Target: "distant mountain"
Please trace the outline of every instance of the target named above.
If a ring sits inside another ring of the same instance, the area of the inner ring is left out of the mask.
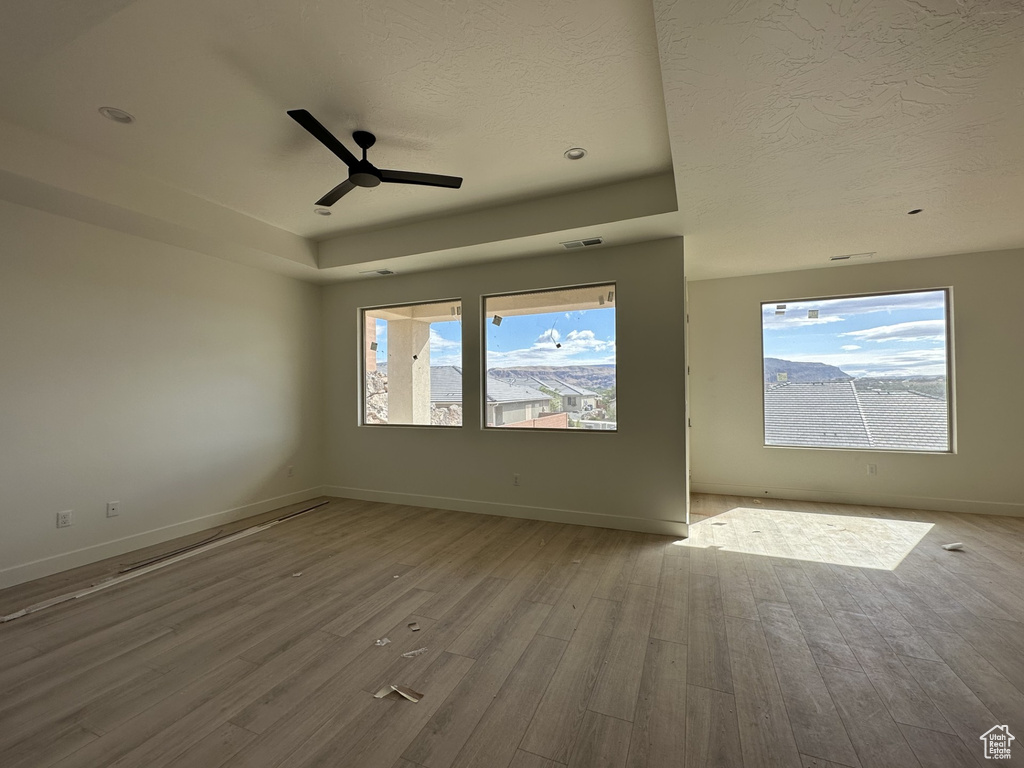
[[[543,378],[556,378],[570,385],[594,390],[614,388],[616,367],[612,364],[602,365],[555,366],[535,366],[511,368],[492,368],[489,372],[492,376],[507,381],[519,380],[536,377]]]
[[[779,373],[787,374],[786,380],[790,382],[846,381],[855,378],[837,367],[817,362],[799,362],[770,358],[764,358],[764,378],[766,382],[777,382]]]

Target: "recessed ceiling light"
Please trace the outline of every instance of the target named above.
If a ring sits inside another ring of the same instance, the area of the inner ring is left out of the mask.
[[[924,210],[919,208],[908,211],[908,215],[913,215],[921,213]]]
[[[125,124],[133,123],[136,119],[129,113],[121,109],[105,106],[98,109],[99,113],[106,118],[118,123]]]
[[[329,216],[332,214],[331,210],[327,208],[320,207],[313,209],[315,213],[321,216]]]
[[[564,152],[565,157],[570,160],[579,160],[586,156],[587,152],[583,147],[572,147]]]

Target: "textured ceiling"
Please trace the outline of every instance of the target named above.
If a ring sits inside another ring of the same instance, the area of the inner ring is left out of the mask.
[[[114,160],[177,188],[297,234],[321,238],[332,232],[662,172],[671,168],[652,9],[648,0],[563,0],[559,2],[348,0],[341,2],[242,0],[107,0],[88,14],[81,8],[91,3],[40,1],[47,11],[15,9],[19,17],[0,26],[4,68],[0,72],[0,118]],[[461,191],[392,185],[350,194],[328,220],[313,214],[313,202],[347,176],[345,165],[286,116],[286,109],[307,108],[352,149],[351,130],[371,130],[379,138],[369,157],[381,167],[464,176]],[[101,119],[96,109],[110,104],[135,114],[138,123],[128,128]],[[567,162],[562,152],[578,144],[590,150],[585,162]]]
[[[34,0],[0,7],[0,197],[312,280],[346,279],[390,261],[404,270],[557,251],[559,241],[600,233],[609,244],[684,235],[688,275],[698,278],[825,266],[832,255],[875,250],[878,261],[1024,246],[1024,3],[1020,0],[505,0]],[[382,167],[465,176],[461,191],[391,185],[350,193],[327,219],[313,214],[313,201],[345,177],[345,166],[284,114],[298,107],[307,108],[351,147],[350,131],[365,128],[379,137],[369,157]],[[138,118],[130,127],[105,121],[95,111],[104,104],[126,109]],[[575,144],[590,150],[584,161],[568,162],[561,153]],[[675,190],[657,181],[673,173]]]
[[[876,251],[876,259],[906,258],[1024,246],[1024,4],[1019,0],[789,0],[727,3],[656,0],[656,13],[681,223],[691,278],[783,270],[826,264],[831,255]]]

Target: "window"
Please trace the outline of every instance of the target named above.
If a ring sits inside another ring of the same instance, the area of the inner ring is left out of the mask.
[[[363,372],[362,423],[366,425],[389,425],[462,426],[462,338],[461,327],[462,307],[460,299],[435,302],[367,309],[362,311],[363,347]]]
[[[765,445],[776,446],[943,452],[951,451],[949,292],[943,289],[876,295],[763,303],[762,308],[764,427]]]
[[[484,422],[487,427],[592,430],[616,430],[615,284],[597,285],[484,297],[485,335]]]

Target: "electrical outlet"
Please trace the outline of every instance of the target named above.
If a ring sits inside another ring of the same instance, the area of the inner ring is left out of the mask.
[[[289,465],[286,470],[286,476],[290,478],[294,476],[295,468],[294,466],[290,465]]]
[[[71,527],[73,524],[73,510],[68,510],[57,513],[57,528],[62,528]]]
[[[519,486],[521,485],[520,478],[520,474],[518,473],[514,473],[513,476],[513,485],[515,486]]]
[[[120,501],[112,501],[107,503],[106,510],[106,516],[109,518],[119,516],[120,510]]]
[[[866,465],[866,474],[872,476],[877,475],[877,465],[872,463]]]

